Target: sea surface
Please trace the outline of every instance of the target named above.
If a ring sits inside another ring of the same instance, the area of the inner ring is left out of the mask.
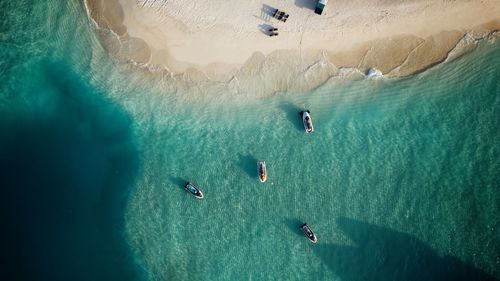
[[[2,224],[0,239],[0,280],[346,280],[500,280],[500,41],[484,40],[474,51],[458,59],[404,79],[348,79],[336,76],[310,93],[281,92],[267,98],[255,98],[250,94],[167,92],[169,80],[111,59],[99,40],[98,31],[87,16],[83,1],[45,0],[0,1],[0,217]],[[305,134],[297,112],[309,108],[315,124],[315,133]],[[186,181],[194,181],[205,194],[204,200],[197,200],[181,188]],[[297,228],[306,221],[318,236],[318,244],[310,243]],[[266,160],[269,178],[265,184],[258,182],[256,161]]]

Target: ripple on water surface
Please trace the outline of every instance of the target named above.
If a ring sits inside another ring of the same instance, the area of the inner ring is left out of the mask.
[[[136,111],[137,118],[149,121],[143,123],[143,174],[132,196],[127,213],[127,228],[131,243],[137,255],[142,258],[154,280],[438,280],[492,280],[500,275],[497,267],[499,198],[496,175],[500,152],[498,118],[500,83],[498,45],[486,44],[473,54],[411,78],[396,80],[366,80],[346,82],[336,79],[307,95],[284,95],[242,103],[228,99],[227,103],[174,105],[167,111]],[[298,113],[302,108],[310,108],[315,124],[315,133],[307,135],[303,132]],[[180,187],[186,180],[195,181],[205,193],[204,201],[195,200]],[[318,244],[310,244],[297,229],[302,221],[307,221],[318,235]],[[266,160],[269,175],[265,185],[258,182],[256,160]]]

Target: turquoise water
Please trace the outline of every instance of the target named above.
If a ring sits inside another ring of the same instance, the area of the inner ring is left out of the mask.
[[[498,182],[500,166],[500,44],[486,41],[478,49],[460,59],[406,79],[391,79],[350,81],[337,77],[310,93],[277,93],[274,97],[254,99],[251,94],[205,93],[204,97],[190,93],[170,93],[167,80],[124,68],[107,57],[80,1],[46,1],[42,3],[27,1],[0,1],[0,73],[2,80],[0,87],[1,216],[3,223],[1,280],[407,280],[491,280],[500,279],[500,195]],[[311,109],[316,132],[305,135],[297,112],[304,108]],[[180,187],[187,179],[198,184],[205,194],[205,200],[195,200]],[[306,220],[318,236],[318,244],[311,244],[297,229]],[[256,160],[266,160],[269,175],[266,184],[258,182]]]

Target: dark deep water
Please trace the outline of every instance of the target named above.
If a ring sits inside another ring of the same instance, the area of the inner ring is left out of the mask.
[[[0,211],[2,218],[1,280],[136,280],[136,269],[123,234],[123,214],[129,192],[139,169],[138,154],[130,116],[115,103],[106,98],[101,92],[80,79],[68,66],[61,62],[41,61],[29,73],[30,78],[21,88],[26,97],[2,109],[0,123],[0,176],[2,180]]]
[[[89,84],[89,70],[92,63],[95,38],[82,1],[31,1],[0,1],[0,191],[0,218],[3,226],[0,235],[0,280],[137,280],[141,273],[129,249],[124,232],[123,212],[140,168],[139,157],[132,119],[122,107],[106,96],[104,90]]]

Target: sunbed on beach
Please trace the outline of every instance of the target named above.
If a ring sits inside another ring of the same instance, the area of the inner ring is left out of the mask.
[[[282,11],[279,11],[279,9],[275,9],[277,10],[273,13],[273,17],[284,22],[288,19],[289,15]]]

